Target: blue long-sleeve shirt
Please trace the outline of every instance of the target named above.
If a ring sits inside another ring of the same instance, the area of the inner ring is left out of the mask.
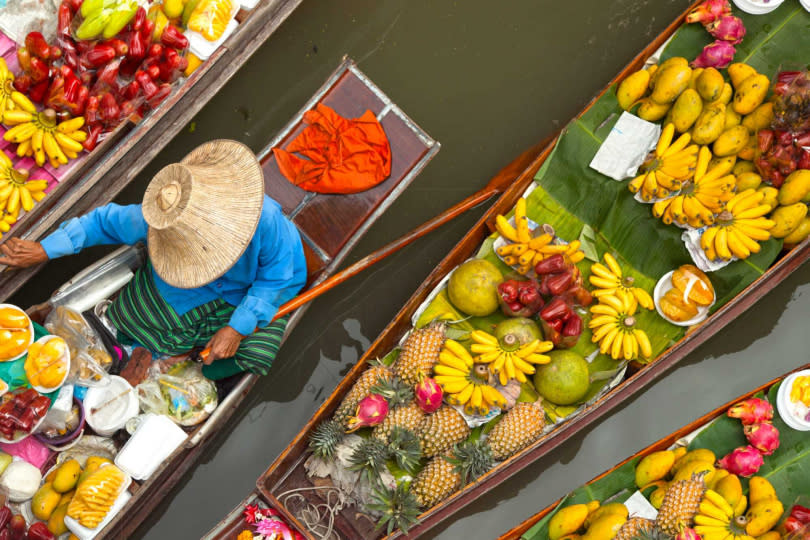
[[[180,316],[198,306],[219,298],[236,307],[229,322],[230,326],[243,335],[251,334],[256,327],[263,327],[269,323],[281,305],[295,296],[306,282],[306,262],[300,236],[295,227],[283,214],[278,203],[265,195],[261,216],[257,229],[244,254],[223,276],[204,286],[192,289],[183,289],[171,286],[160,278],[153,269],[153,277],[159,292]],[[55,232],[40,241],[49,259],[77,253],[88,246],[146,242],[148,226],[143,216],[141,205],[127,205],[108,204],[94,210],[83,216],[66,221]]]

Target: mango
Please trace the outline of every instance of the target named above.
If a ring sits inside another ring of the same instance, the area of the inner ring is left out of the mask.
[[[686,88],[677,99],[669,112],[672,116],[671,120],[678,132],[683,133],[689,130],[700,115],[703,108],[703,103],[695,89]]]
[[[757,537],[756,536],[756,540],[781,540],[782,537],[780,533],[774,530],[767,532],[764,534]]]
[[[741,159],[736,162],[732,170],[732,174],[738,176],[745,172],[756,172],[756,168],[752,161],[748,161]],[[753,138],[754,142],[757,139]]]
[[[724,469],[716,469],[715,473],[712,478],[711,482],[707,483],[707,488],[714,490],[715,487],[721,480],[730,475],[728,471]]]
[[[635,480],[637,487],[641,487],[666,477],[675,462],[675,457],[673,451],[661,451],[651,453],[640,460],[635,469]]]
[[[68,504],[61,504],[53,512],[47,522],[48,529],[57,537],[68,532],[67,526],[65,525],[64,520],[67,512]]]
[[[105,463],[113,463],[109,459],[97,456],[91,456],[87,458],[86,463],[84,469],[79,476],[77,483],[77,486],[81,484],[84,480],[94,472],[102,465]]]
[[[708,170],[710,171],[717,167],[721,168],[723,172],[722,172],[721,176],[725,175],[731,172],[737,160],[736,156],[733,155],[729,156],[721,157],[717,156],[712,158],[709,163]]]
[[[674,454],[676,461],[676,462],[682,458],[688,451],[687,447],[685,446],[679,446],[672,450]]]
[[[605,515],[619,515],[626,519],[628,518],[629,512],[628,508],[623,503],[617,502],[613,502],[601,506],[589,514],[584,525],[586,528],[590,526],[590,524],[598,520]]]
[[[754,111],[764,100],[770,85],[770,81],[767,76],[757,74],[745,79],[736,90],[732,103],[734,110],[741,115],[746,115]]]
[[[665,70],[672,67],[681,67],[679,68],[689,67],[689,63],[687,59],[683,57],[672,57],[657,65],[657,71],[653,75],[653,81],[657,82],[657,80],[661,73]]]
[[[766,185],[758,188],[757,191],[764,193],[764,197],[760,204],[768,204],[772,210],[778,206],[778,190],[772,186]]]
[[[594,521],[582,536],[582,540],[609,540],[613,539],[618,531],[627,519],[619,514],[608,514]]]
[[[688,86],[691,79],[691,74],[692,70],[687,66],[675,65],[665,68],[661,68],[657,74],[655,87],[651,95],[652,101],[661,104],[672,104],[677,98]]]
[[[715,471],[714,462],[695,460],[684,465],[677,471],[673,477],[673,482],[690,479],[694,475],[703,473],[705,482],[710,482],[711,476]]]
[[[70,502],[75,494],[75,489],[65,493],[62,493],[60,499],[59,506]]]
[[[692,142],[703,145],[712,143],[719,137],[723,130],[725,123],[725,104],[712,103],[704,107],[692,128]]]
[[[769,231],[774,238],[782,239],[786,237],[797,228],[803,219],[807,216],[808,210],[807,206],[803,203],[799,202],[788,206],[781,206],[776,209],[770,217],[775,223],[774,227]]]
[[[650,79],[650,73],[642,69],[626,77],[619,85],[617,89],[617,99],[620,106],[623,110],[629,110],[636,101],[642,98],[649,85]]]
[[[692,73],[688,87],[688,88],[696,90],[697,81],[700,76],[704,70],[704,68],[693,68]]]
[[[769,127],[774,117],[773,102],[766,102],[758,106],[755,110],[748,114],[742,119],[742,123],[749,131],[754,136],[758,131]]]
[[[666,494],[667,486],[663,486],[665,487],[660,487],[650,494],[649,500],[652,506],[657,509],[660,509]]]
[[[776,498],[763,500],[751,504],[746,514],[747,523],[745,529],[746,533],[751,536],[759,536],[771,530],[778,522],[784,510],[782,503]]]
[[[719,98],[723,89],[725,82],[721,73],[716,68],[710,67],[703,70],[696,82],[696,89],[703,99],[710,102]]]
[[[737,153],[737,157],[741,160],[752,161],[756,158],[757,149],[757,137],[753,134],[749,136],[748,141],[744,147]]]
[[[734,508],[734,516],[737,517],[742,515],[746,511],[748,504],[747,498],[744,494],[740,499],[737,504]]]
[[[725,115],[724,132],[735,126],[740,125],[742,117],[735,112],[732,108],[726,107]]]
[[[684,456],[675,463],[673,470],[676,471],[687,464],[693,461],[703,461],[713,463],[717,460],[715,454],[711,450],[703,448],[689,450]]]
[[[670,104],[659,104],[648,98],[642,100],[636,114],[643,119],[651,122],[655,122],[664,118],[671,106]]]
[[[755,172],[749,172],[743,172],[737,175],[736,176],[736,181],[737,191],[740,192],[750,189],[758,189],[762,181],[761,176]]]
[[[810,235],[810,216],[804,218],[794,230],[787,236],[783,240],[786,246],[798,244]]]
[[[743,495],[741,483],[738,476],[729,474],[721,479],[714,485],[713,490],[722,496],[729,504],[733,509],[738,504]]]
[[[732,155],[736,155],[739,151],[743,149],[748,142],[750,136],[747,128],[743,126],[739,125],[722,132],[718,138],[714,142],[712,149],[715,156],[724,157]]]
[[[713,104],[727,104],[731,101],[733,93],[733,89],[729,83],[725,83],[718,99],[710,103]]]
[[[53,489],[59,493],[66,493],[72,490],[76,487],[79,477],[82,471],[81,467],[78,461],[74,459],[69,459],[62,463],[57,470],[53,482]]]
[[[45,483],[37,490],[31,500],[31,509],[34,516],[43,521],[47,521],[58,505],[60,498],[60,494],[54,490],[51,483]]]
[[[736,90],[744,80],[753,75],[757,74],[756,70],[749,65],[742,63],[732,63],[727,69],[732,85]]]
[[[752,507],[759,502],[774,499],[778,499],[778,497],[773,486],[766,478],[759,476],[752,476],[749,480],[749,486],[748,498],[749,506]]]
[[[163,0],[162,8],[166,16],[170,19],[174,19],[179,17],[183,14],[184,2],[181,0]]]
[[[557,540],[566,535],[574,533],[582,527],[588,515],[588,507],[584,504],[575,504],[563,508],[557,511],[550,519],[548,525],[548,530],[549,540]]]
[[[778,200],[780,205],[787,206],[802,201],[810,192],[810,170],[804,169],[798,169],[791,173],[785,180],[783,184],[779,189],[779,195]]]

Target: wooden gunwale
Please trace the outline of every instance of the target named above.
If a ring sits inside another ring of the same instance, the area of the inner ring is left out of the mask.
[[[475,481],[419,516],[419,521],[409,531],[408,537],[417,537],[541,457],[555,449],[581,430],[595,422],[668,371],[688,354],[740,315],[810,257],[810,238],[777,260],[766,272],[716,312],[703,324],[685,336],[652,362],[640,367],[625,380],[578,414],[513,457],[497,466]],[[256,489],[264,501],[281,512],[291,522],[296,523],[294,516],[277,501],[276,495],[296,485],[285,485],[307,457],[307,441],[310,431],[320,422],[330,417],[345,394],[373,358],[382,357],[396,345],[399,339],[411,326],[410,317],[445,275],[456,266],[474,254],[482,242],[494,229],[495,215],[507,213],[532,182],[536,173],[551,153],[556,142],[556,135],[550,143],[542,143],[523,154],[498,175],[510,174],[515,176],[515,182],[492,206],[426,279],[352,369],[294,439],[257,481]],[[585,114],[613,85],[641,67],[674,33],[683,22],[688,11],[700,2],[696,1],[688,8],[639,54],[598,94],[592,99],[579,115]],[[358,533],[345,517],[346,522],[336,524],[336,528],[351,538]],[[401,531],[395,531],[389,538],[401,537]]]
[[[298,6],[302,0],[261,0],[253,10],[240,12],[237,17],[241,22],[232,35],[186,80],[156,109],[135,124],[132,119],[125,121],[68,173],[40,204],[20,219],[14,230],[14,236],[35,240],[43,237],[65,219],[83,214],[95,207],[110,202],[157,155],[222,87]],[[0,274],[0,299],[6,300],[43,266]]]
[[[765,391],[775,384],[783,380],[792,373],[810,368],[810,364],[805,364],[750,391],[722,405],[698,418],[669,435],[660,439],[629,457],[585,483],[586,486],[602,479],[626,464],[638,458],[642,458],[654,452],[668,449],[680,439],[688,435],[716,418],[723,416],[732,405]],[[565,497],[562,497],[556,501],[500,536],[497,540],[517,540],[537,523],[557,508],[563,501]]]

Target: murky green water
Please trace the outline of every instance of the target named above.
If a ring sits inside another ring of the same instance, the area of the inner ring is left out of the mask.
[[[138,202],[152,173],[207,139],[226,137],[244,141],[257,150],[294,114],[346,54],[357,60],[361,69],[442,145],[442,151],[356,247],[351,258],[357,259],[413,228],[484,185],[505,164],[573,117],[622,67],[689,4],[689,0],[575,0],[563,3],[544,0],[503,2],[402,0],[330,1],[307,0],[195,120],[194,127],[174,140],[118,201]],[[271,374],[257,386],[231,424],[137,535],[144,538],[198,538],[251,491],[256,479],[289,442],[428,273],[483,212],[478,208],[319,299],[285,345]],[[810,270],[804,266],[767,297],[630,403],[500,486],[430,534],[436,538],[493,538],[635,451],[728,400],[805,361],[810,338],[803,323],[810,314]],[[23,305],[46,298],[50,291],[103,251],[97,250],[52,265],[13,299]]]

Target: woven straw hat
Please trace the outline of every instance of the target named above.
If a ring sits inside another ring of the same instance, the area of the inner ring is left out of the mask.
[[[148,252],[154,268],[158,275],[170,285],[181,288],[195,288],[207,284],[220,277],[234,265],[250,243],[258,224],[263,204],[264,184],[263,174],[259,161],[246,145],[232,140],[214,140],[197,147],[180,162],[166,166],[155,175],[145,191],[142,207],[144,217],[148,225]]]

